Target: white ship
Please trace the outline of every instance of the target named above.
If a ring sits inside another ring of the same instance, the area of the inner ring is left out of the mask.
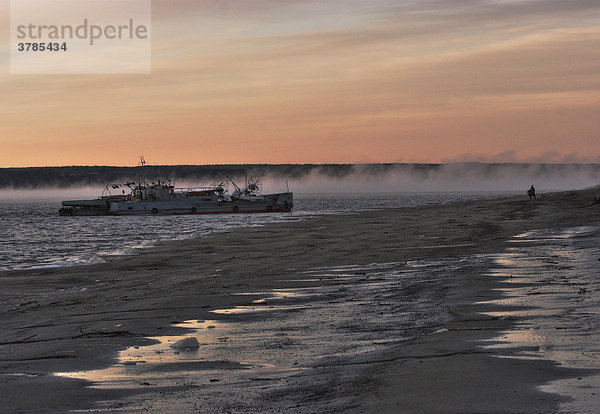
[[[108,184],[99,198],[91,200],[72,200],[62,201],[62,208],[58,211],[61,216],[125,215],[135,215],[152,214],[161,215],[251,213],[291,212],[293,205],[293,193],[288,191],[282,193],[262,194],[262,181],[258,178],[246,179],[246,186],[241,188],[229,177],[227,177],[235,189],[230,195],[224,183],[205,187],[177,188],[168,181],[148,184],[131,182],[123,184]],[[120,190],[121,194],[114,195],[110,193],[115,190]],[[145,163],[142,157],[142,168]]]

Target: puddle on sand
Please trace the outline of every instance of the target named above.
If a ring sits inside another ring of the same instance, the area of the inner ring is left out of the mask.
[[[600,370],[600,282],[597,278],[598,261],[600,256],[599,229],[591,226],[560,230],[535,230],[516,236],[508,252],[497,257],[495,269],[488,273],[492,277],[502,277],[510,286],[501,290],[505,298],[485,303],[508,305],[508,311],[487,313],[494,316],[516,316],[520,319],[513,328],[490,340],[495,344],[484,347],[492,350],[519,349],[513,357],[554,360],[564,367]],[[561,410],[577,412],[597,412],[600,395],[600,374],[572,379],[558,380],[540,387],[542,391],[571,396],[574,400],[561,405]]]
[[[262,298],[254,300],[250,305],[242,306],[238,306],[228,309],[219,309],[212,311],[212,313],[226,315],[250,313],[273,312],[279,312],[296,311],[306,309],[309,305],[294,306],[289,304],[289,302],[283,303],[277,303],[279,299],[298,299],[322,295],[323,292],[315,292],[315,288],[297,288],[293,290],[281,290],[269,292],[261,292],[243,293],[237,295],[244,296],[248,295],[257,296],[262,296]],[[266,306],[257,306],[263,304]]]
[[[40,376],[41,374],[22,373],[20,372],[14,372],[10,373],[4,373],[0,374],[0,376],[15,377],[35,378]]]
[[[219,395],[232,394],[245,401],[257,397],[259,393],[252,394],[253,387],[276,388],[303,379],[293,375],[311,369],[310,386],[315,386],[315,368],[332,366],[370,352],[381,350],[404,340],[438,332],[449,318],[443,303],[448,278],[456,277],[447,268],[460,269],[472,263],[460,259],[417,263],[391,263],[321,268],[302,273],[322,282],[320,286],[247,293],[258,298],[245,306],[215,311],[219,320],[187,321],[178,325],[189,330],[184,336],[155,337],[156,344],[122,351],[119,355],[118,364],[102,370],[55,374],[92,381],[94,387],[111,388],[146,388],[172,386],[194,387],[194,397],[215,405],[215,411],[219,411]],[[175,351],[170,345],[190,335],[198,340],[199,348],[187,351]]]
[[[93,388],[138,388],[142,386],[148,387],[153,385],[166,386],[178,385],[185,377],[196,377],[200,375],[208,382],[223,370],[252,370],[257,373],[264,367],[257,363],[248,361],[234,362],[226,360],[215,360],[209,349],[213,347],[222,345],[230,339],[222,334],[226,331],[225,323],[215,320],[191,320],[173,325],[190,330],[192,334],[181,336],[164,336],[147,338],[157,342],[152,345],[131,347],[120,352],[118,358],[118,363],[105,369],[75,372],[54,373],[58,376],[86,380],[93,383]],[[175,349],[170,346],[180,340],[189,337],[197,338],[199,344],[199,348]]]

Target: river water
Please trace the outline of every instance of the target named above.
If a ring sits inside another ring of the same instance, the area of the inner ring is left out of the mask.
[[[152,247],[158,242],[198,237],[212,232],[227,231],[240,227],[262,226],[269,223],[301,220],[324,214],[350,214],[367,210],[438,204],[467,200],[499,197],[508,193],[414,193],[304,194],[295,195],[295,206],[292,213],[210,215],[113,217],[109,216],[87,217],[62,217],[58,215],[61,199],[41,193],[38,198],[29,194],[27,199],[10,199],[3,197],[0,203],[0,270],[23,269],[101,263],[111,256],[136,254],[141,249]]]

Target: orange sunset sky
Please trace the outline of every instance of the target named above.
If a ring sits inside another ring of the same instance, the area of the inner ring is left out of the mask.
[[[512,161],[551,162],[600,162],[600,0],[428,0],[422,1],[346,0],[217,0],[207,1],[173,0],[152,2],[152,75],[19,75],[9,74],[9,2],[1,0],[0,97],[0,167],[72,165],[136,165],[140,153],[152,164],[289,163]]]

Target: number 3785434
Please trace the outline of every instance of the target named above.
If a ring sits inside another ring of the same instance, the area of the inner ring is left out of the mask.
[[[54,42],[44,43],[39,43],[33,42],[35,43],[18,43],[17,50],[23,52],[23,51],[28,52],[32,51],[35,52],[42,52],[46,51],[53,52],[67,51],[67,42],[59,43]]]

